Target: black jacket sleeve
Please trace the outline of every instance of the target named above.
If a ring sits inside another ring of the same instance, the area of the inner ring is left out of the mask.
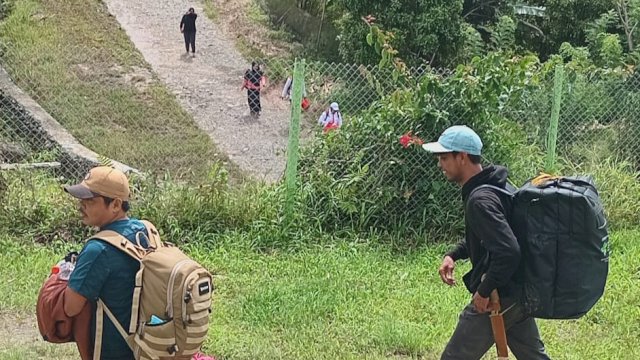
[[[180,23],[180,29],[182,29],[185,23],[185,16],[187,15],[183,15]]]
[[[450,256],[454,261],[466,259],[469,257],[468,252],[466,245],[466,241],[467,240],[463,239],[461,241],[457,243],[453,249],[445,254],[445,256]]]
[[[507,284],[517,270],[521,256],[520,248],[516,237],[507,221],[504,208],[497,194],[490,191],[480,191],[475,197],[469,208],[471,213],[467,213],[471,230],[482,242],[483,246],[489,254],[489,265],[485,278],[480,284],[477,290],[482,297],[489,297],[492,290]]]

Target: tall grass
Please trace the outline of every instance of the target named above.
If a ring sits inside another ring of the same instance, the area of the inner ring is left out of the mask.
[[[9,73],[18,86],[27,92],[82,143],[98,153],[141,169],[167,170],[176,176],[186,176],[205,173],[220,157],[209,137],[197,127],[190,115],[183,110],[175,98],[153,73],[114,18],[110,16],[104,3],[96,0],[86,1],[75,0],[57,1],[15,0],[9,16],[0,23],[0,63]]]
[[[400,358],[437,359],[456,323],[458,313],[471,297],[462,286],[448,288],[440,283],[437,270],[448,243],[456,239],[441,232],[419,241],[422,246],[407,246],[417,240],[343,231],[334,234],[324,233],[299,211],[296,226],[284,230],[280,219],[282,198],[277,187],[228,187],[225,170],[209,173],[208,185],[197,188],[149,178],[132,180],[134,191],[133,214],[153,221],[163,232],[164,239],[175,242],[214,273],[216,290],[210,332],[204,351],[225,359],[377,359]],[[53,264],[69,250],[79,249],[90,230],[80,225],[74,212],[74,202],[63,192],[57,179],[41,171],[26,173],[4,173],[1,181],[0,246],[0,320],[11,325],[13,318],[33,319],[33,309],[39,287]],[[640,301],[640,247],[637,242],[640,230],[628,230],[611,233],[612,254],[610,274],[605,296],[588,315],[577,321],[540,321],[540,327],[550,355],[555,359],[637,359],[640,355],[635,345],[640,341],[640,309],[637,305]],[[52,359],[68,359],[68,352],[41,343],[34,330],[26,342],[0,343],[0,356],[8,358],[28,358],[36,351]],[[458,280],[470,265],[461,262],[455,270]],[[630,194],[619,206],[628,206],[633,199]]]
[[[209,336],[204,351],[223,359],[379,359],[399,358],[437,359],[454,328],[459,311],[471,298],[463,286],[448,288],[440,282],[437,271],[445,246],[435,246],[414,251],[393,252],[389,247],[376,245],[380,240],[359,238],[353,233],[352,241],[322,240],[327,245],[306,247],[297,251],[256,252],[250,235],[243,231],[219,235],[201,235],[184,249],[196,259],[214,272],[216,288]],[[577,321],[539,321],[542,337],[552,359],[637,359],[640,355],[636,345],[640,339],[639,307],[640,291],[636,285],[640,279],[640,247],[636,240],[640,234],[637,230],[612,233],[613,251],[610,274],[605,295],[589,314]],[[26,240],[5,234],[0,236],[0,245],[4,250],[0,255],[0,308],[20,315],[32,312],[37,291],[51,264],[68,249],[56,244],[46,247],[24,244]],[[35,346],[44,346],[38,339],[32,344],[9,347],[0,354],[28,355]],[[40,350],[51,354],[50,359],[65,359],[54,355],[55,344]],[[469,267],[463,263],[455,269],[458,279]],[[487,358],[493,358],[493,350]]]

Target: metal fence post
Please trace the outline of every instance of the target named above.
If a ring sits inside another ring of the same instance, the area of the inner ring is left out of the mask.
[[[285,175],[285,186],[286,191],[285,208],[285,216],[287,223],[290,223],[294,210],[294,203],[297,190],[297,171],[299,156],[299,143],[301,110],[301,104],[303,95],[305,64],[305,59],[299,60],[296,59],[294,67],[292,95],[291,102],[291,113],[287,151],[287,159]]]
[[[556,161],[557,157],[556,150],[557,145],[560,111],[562,103],[562,97],[564,82],[564,65],[557,65],[555,69],[554,82],[554,93],[552,110],[548,132],[547,141],[547,151],[545,165],[545,171],[553,175],[556,171]]]

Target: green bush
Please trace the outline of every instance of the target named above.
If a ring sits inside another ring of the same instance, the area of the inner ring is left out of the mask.
[[[640,176],[640,172],[629,162],[614,155],[607,149],[609,145],[606,141],[599,142],[595,141],[581,146],[575,150],[583,154],[583,161],[575,164],[566,164],[563,173],[564,175],[581,174],[587,174],[593,176],[604,206],[610,227],[614,230],[637,227],[640,223]]]
[[[398,89],[347,120],[341,131],[322,136],[303,150],[301,161],[301,177],[304,183],[300,202],[311,222],[326,230],[355,229],[359,231],[420,234],[441,231],[460,231],[460,203],[457,189],[445,181],[432,158],[416,145],[403,148],[398,139],[408,132],[427,141],[435,140],[446,127],[456,124],[469,125],[479,133],[485,145],[485,161],[507,165],[514,185],[519,185],[544,169],[547,130],[553,102],[553,71],[558,58],[542,65],[534,56],[514,58],[502,53],[491,53],[484,57],[476,57],[467,65],[459,66],[453,74],[443,77],[430,73],[418,78],[415,88],[399,82]],[[623,69],[596,69],[588,62],[578,58],[566,65],[567,78],[563,91],[558,148],[560,174],[570,175],[569,171],[595,175],[599,182],[609,169],[612,177],[626,186],[637,184],[636,169],[640,168],[638,157],[638,101],[636,76]],[[605,184],[603,197],[612,221],[617,226],[634,225],[633,207],[617,195],[609,195],[612,190]],[[596,148],[608,157],[594,163],[595,156],[584,149]],[[583,164],[598,164],[599,167],[587,168]],[[630,194],[635,194],[630,187],[625,187]]]
[[[35,242],[50,242],[56,240],[82,240],[88,233],[86,227],[81,227],[77,207],[70,196],[64,193],[60,183],[47,172],[37,171],[24,172],[18,171],[0,172],[0,228],[16,236],[23,235],[31,236]]]
[[[331,133],[304,149],[301,160],[301,175],[304,184],[302,201],[311,219],[324,229],[356,229],[362,231],[383,231],[406,233],[419,233],[447,230],[460,231],[460,205],[457,190],[443,178],[433,158],[415,144],[405,148],[399,142],[400,137],[409,131],[427,141],[434,139],[447,127],[454,124],[466,124],[478,131],[486,145],[486,158],[497,163],[514,164],[514,179],[525,179],[540,169],[542,157],[540,148],[529,143],[522,126],[505,117],[501,110],[513,103],[518,103],[533,79],[526,74],[538,64],[534,57],[508,60],[498,53],[483,59],[476,59],[468,66],[460,66],[453,75],[448,77],[427,74],[420,78],[416,88],[399,90],[375,103],[367,110],[349,119],[339,132]]]
[[[182,242],[235,230],[250,231],[258,229],[269,233],[277,229],[281,201],[279,190],[271,186],[250,184],[234,187],[228,186],[226,170],[214,166],[205,185],[179,183],[168,178],[160,178],[131,176],[131,186],[133,190],[130,216],[152,220],[168,241]],[[0,179],[2,204],[0,215],[0,227],[16,235],[31,236],[35,241],[48,243],[55,240],[70,241],[79,241],[91,234],[91,229],[82,224],[77,209],[77,202],[62,190],[63,179],[56,179],[46,172],[33,171],[29,172],[5,172]],[[260,245],[268,246],[270,240],[278,240],[274,234],[274,239],[264,239],[265,243]]]
[[[214,167],[211,171],[207,180],[201,185],[182,184],[174,182],[169,179],[134,179],[134,186],[137,190],[136,199],[132,213],[139,218],[155,219],[156,225],[163,230],[174,241],[188,241],[188,238],[181,239],[187,234],[199,233],[210,234],[218,234],[226,231],[240,229],[247,229],[256,221],[260,219],[276,219],[279,202],[272,198],[277,195],[273,188],[250,183],[233,187],[229,186],[226,171],[220,167]]]

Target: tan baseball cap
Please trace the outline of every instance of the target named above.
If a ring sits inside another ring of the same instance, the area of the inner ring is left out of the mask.
[[[122,171],[106,166],[99,166],[91,169],[80,184],[63,187],[66,192],[79,199],[89,199],[97,196],[101,196],[128,201],[130,193],[129,185],[127,177]]]

